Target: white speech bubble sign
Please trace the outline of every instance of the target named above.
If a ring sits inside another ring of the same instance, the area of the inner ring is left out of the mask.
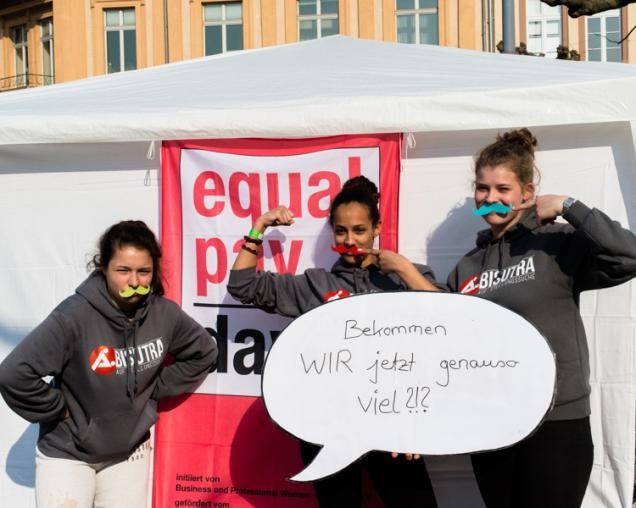
[[[456,454],[503,448],[521,440],[533,432],[551,407],[555,391],[556,367],[554,355],[545,338],[526,320],[515,313],[487,300],[460,294],[416,292],[360,294],[327,303],[297,318],[279,336],[270,351],[264,368],[262,386],[265,404],[271,418],[286,431],[298,438],[324,446],[313,461],[291,481],[311,481],[332,475],[372,450],[433,455]]]

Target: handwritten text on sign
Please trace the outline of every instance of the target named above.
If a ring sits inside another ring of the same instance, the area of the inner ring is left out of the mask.
[[[292,479],[302,481],[318,479],[337,472],[370,450],[423,453],[430,455],[464,453],[505,447],[521,440],[536,428],[552,404],[556,372],[553,353],[542,335],[527,321],[511,311],[485,300],[464,295],[417,292],[361,294],[328,303],[296,319],[281,334],[270,351],[263,375],[263,394],[269,414],[281,427],[301,439],[323,445],[323,449],[312,463]]]

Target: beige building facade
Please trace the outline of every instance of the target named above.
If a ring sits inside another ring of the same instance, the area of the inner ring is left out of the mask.
[[[228,51],[272,46],[336,34],[391,42],[440,45],[492,52],[502,37],[501,0],[258,0],[226,1],[204,0],[0,0],[0,91],[64,82],[107,73],[141,68]],[[562,44],[577,52],[582,60],[614,61],[636,63],[636,32],[624,42],[618,43],[636,23],[636,4],[588,18],[570,19],[563,8],[547,6],[538,0],[515,0],[516,44],[524,43],[529,52],[555,57],[557,45]]]

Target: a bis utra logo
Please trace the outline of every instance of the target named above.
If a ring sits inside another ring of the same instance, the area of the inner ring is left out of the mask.
[[[116,357],[115,350],[108,346],[97,346],[91,353],[89,359],[91,369],[96,373],[103,376],[111,374],[116,371]]]

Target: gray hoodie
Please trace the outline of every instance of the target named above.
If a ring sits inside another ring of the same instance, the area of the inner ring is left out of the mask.
[[[477,247],[463,257],[448,277],[448,284],[451,290],[474,295],[490,300],[516,312],[530,321],[548,340],[557,357],[557,389],[555,406],[548,416],[547,420],[565,420],[585,417],[590,414],[589,355],[587,341],[579,309],[579,296],[582,291],[612,287],[636,277],[636,237],[597,209],[590,209],[581,202],[575,202],[563,216],[570,224],[557,223],[543,226],[537,226],[534,212],[526,214],[518,224],[498,240],[493,238],[490,230],[479,232],[477,240]]]
[[[277,274],[269,272],[258,272],[253,268],[231,271],[228,284],[228,292],[236,299],[246,304],[253,304],[263,310],[291,317],[297,317],[331,299],[338,298],[351,294],[407,290],[406,284],[394,273],[382,273],[374,264],[364,269],[349,265],[338,260],[329,272],[321,268],[308,269],[301,275]],[[432,271],[428,266],[415,264],[419,272],[431,282],[442,290],[447,290],[445,286],[436,282]]]
[[[215,362],[217,354],[216,343],[208,333],[170,300],[150,294],[140,306],[133,319],[128,319],[111,300],[102,273],[94,272],[39,325],[22,340],[0,365],[0,392],[9,406],[18,414],[29,421],[40,423],[39,449],[47,456],[74,459],[92,463],[126,458],[147,436],[150,428],[157,419],[154,401],[196,389]],[[163,365],[168,353],[174,361],[168,366]],[[52,383],[45,383],[41,377],[53,376]]]

